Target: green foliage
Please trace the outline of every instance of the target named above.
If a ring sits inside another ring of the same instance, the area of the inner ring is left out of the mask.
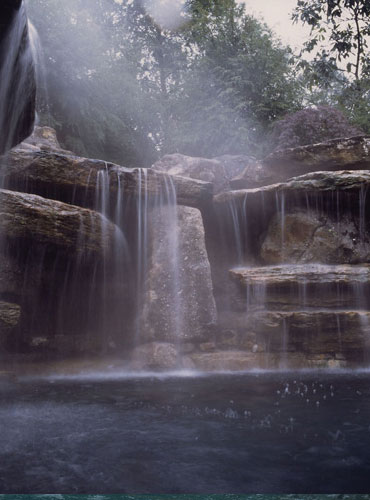
[[[346,60],[346,70],[359,81],[368,71],[370,61],[367,41],[370,34],[370,0],[298,0],[293,16],[294,21],[300,21],[307,24],[311,27],[311,35],[309,40],[305,45],[305,50],[309,52],[316,51],[316,57],[314,63],[321,74],[327,74],[337,69],[341,62]]]
[[[185,80],[183,100],[178,105],[184,109],[182,119],[178,121],[177,138],[176,142],[180,151],[189,154],[212,156],[229,153],[262,153],[267,129],[273,121],[287,112],[299,108],[300,89],[294,77],[294,62],[290,50],[280,45],[267,27],[245,13],[243,7],[236,4],[235,0],[219,0],[210,2],[206,0],[189,0],[188,9],[190,20],[183,30],[183,35],[192,54],[191,72]]]
[[[141,114],[145,107],[145,103],[138,89],[137,82],[128,62],[122,55],[122,38],[117,36],[117,31],[113,22],[115,14],[114,2],[103,0],[96,1],[92,10],[90,0],[31,0],[29,4],[29,15],[36,26],[40,35],[44,51],[48,92],[40,96],[42,113],[40,118],[42,123],[54,126],[63,145],[72,149],[79,154],[97,157],[129,166],[148,164],[155,158],[154,146],[148,138],[149,129]]]
[[[232,0],[187,0],[183,26],[171,31],[161,26],[149,15],[142,0],[62,0],[29,0],[29,14],[39,32],[45,52],[47,92],[41,91],[40,101],[41,121],[56,128],[62,144],[79,154],[101,158],[130,166],[150,165],[158,155],[175,152],[212,157],[228,153],[263,154],[267,133],[272,123],[287,113],[301,108],[302,89],[294,71],[295,62],[290,50],[279,43],[265,25],[245,14],[244,8]]]

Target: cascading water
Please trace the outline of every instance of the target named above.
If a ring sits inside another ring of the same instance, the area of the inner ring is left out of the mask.
[[[267,366],[274,366],[284,369],[294,366],[345,366],[368,355],[370,340],[368,290],[369,275],[368,262],[369,229],[366,220],[368,211],[367,196],[367,185],[360,183],[354,192],[342,192],[336,189],[317,193],[312,190],[295,191],[279,186],[269,189],[239,191],[224,200],[224,213],[228,212],[228,222],[223,226],[233,228],[235,235],[231,241],[235,242],[235,259],[229,258],[229,265],[238,288],[230,294],[241,298],[240,291],[244,293],[244,332],[241,328],[241,302],[231,303],[224,302],[223,306],[239,314],[239,323],[234,323],[241,335],[249,336],[252,351],[266,353]],[[234,252],[230,251],[228,256],[234,256]]]
[[[34,121],[35,105],[35,75],[32,46],[29,42],[27,19],[23,3],[15,2],[13,4],[5,5],[3,14],[10,21],[1,30],[0,72],[1,76],[0,83],[0,153],[4,153],[20,142],[31,133]]]

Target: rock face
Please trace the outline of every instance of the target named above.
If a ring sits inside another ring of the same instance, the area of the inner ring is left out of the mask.
[[[356,264],[370,262],[370,241],[367,235],[361,233],[359,226],[349,217],[341,217],[338,222],[314,212],[296,212],[283,215],[277,214],[272,220],[269,226],[266,237],[261,248],[261,257],[263,262],[267,264],[276,264],[288,262],[292,264],[318,262],[330,264]]]
[[[230,179],[242,171],[245,166],[250,163],[250,158],[243,156],[237,156],[227,155],[212,159],[191,157],[180,154],[173,154],[165,156],[154,164],[152,168],[159,171],[172,175],[195,179],[208,182],[213,184],[215,194],[229,187],[229,183]]]
[[[360,170],[369,168],[370,136],[358,136],[344,139],[335,139],[321,143],[283,150],[274,152],[264,159],[264,164],[279,169],[285,169],[285,173],[290,174],[290,168],[294,169],[294,175],[299,175],[320,170],[340,170],[344,169],[353,170]]]
[[[3,154],[31,134],[35,117],[36,86],[34,64],[29,39],[27,19],[22,0],[5,0],[1,3],[0,10],[0,72],[1,76],[0,89],[0,154]]]
[[[37,127],[33,135],[18,147],[12,150],[1,162],[1,175],[4,186],[11,190],[22,191],[81,206],[96,209],[96,205],[103,189],[107,205],[107,210],[113,214],[117,209],[117,197],[122,197],[123,202],[129,197],[135,197],[146,196],[149,201],[155,200],[159,195],[168,176],[150,169],[135,169],[127,168],[103,161],[77,157],[70,152],[59,149],[54,130],[47,127],[41,128]],[[173,182],[176,187],[178,203],[201,208],[212,201],[212,185],[205,182],[179,177],[173,177]]]
[[[150,225],[152,229],[151,254],[147,276],[143,318],[144,328],[144,337],[147,341],[156,340],[171,342],[177,345],[188,342],[200,342],[208,337],[216,322],[217,317],[209,262],[205,246],[205,240],[203,223],[201,215],[197,209],[186,207],[176,207],[171,205],[158,207],[152,214]]]
[[[7,338],[15,329],[19,323],[20,315],[21,310],[19,305],[6,302],[0,301],[0,349],[7,342]]]
[[[274,152],[259,162],[247,166],[243,172],[230,181],[231,188],[236,190],[243,189],[249,189],[282,182],[292,177],[299,176],[318,171],[333,171],[346,169],[351,170],[361,170],[368,169],[370,165],[369,155],[370,147],[370,136],[359,136],[346,139],[337,139],[317,144],[288,149]]]
[[[116,229],[115,226],[98,213],[52,200],[48,200],[38,196],[4,190],[0,190],[0,233],[7,244],[18,245],[28,249],[30,245],[43,247],[43,251],[48,251],[78,258],[102,257],[107,254],[112,247],[112,243]]]

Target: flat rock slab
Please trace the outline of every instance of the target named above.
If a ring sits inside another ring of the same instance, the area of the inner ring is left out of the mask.
[[[344,168],[352,169],[355,166],[361,169],[370,168],[370,136],[365,136],[361,135],[344,139],[335,139],[315,144],[275,151],[263,160],[265,165],[268,165],[275,169],[280,167],[288,169],[294,167],[297,175],[313,171],[318,168],[321,170],[332,169],[340,170]],[[299,173],[299,169],[304,170]]]
[[[20,243],[25,249],[33,245],[40,245],[46,250],[60,252],[71,257],[102,257],[108,254],[113,245],[113,241],[117,233],[117,228],[104,217],[96,212],[34,195],[5,190],[0,190],[0,233],[7,243]]]
[[[129,195],[135,198],[144,197],[150,200],[161,195],[169,176],[165,173],[150,169],[128,168],[100,160],[90,159],[77,156],[70,152],[58,148],[58,142],[54,130],[47,127],[38,127],[32,136],[19,146],[10,151],[8,155],[1,160],[1,175],[4,186],[9,189],[40,195],[49,198],[81,206],[95,209],[103,190],[109,209],[113,212],[116,208],[118,196],[124,202]],[[172,181],[176,188],[178,204],[200,208],[210,203],[213,195],[213,187],[210,183],[183,177],[171,176]]]
[[[311,172],[327,170],[341,170],[345,169],[356,170],[366,169],[370,168],[370,136],[358,136],[345,139],[336,139],[316,144],[281,150],[274,152],[261,161],[257,162],[253,165],[248,165],[242,173],[230,181],[231,189],[247,189],[275,183],[285,181],[291,177],[303,175]]]
[[[370,170],[349,171],[351,170],[334,171],[325,171],[315,172],[293,178],[283,183],[278,183],[265,186],[259,188],[236,190],[223,193],[216,195],[214,200],[216,204],[223,204],[232,202],[247,205],[251,202],[257,199],[266,200],[272,199],[276,202],[275,196],[281,194],[298,194],[303,193],[320,195],[322,193],[329,193],[336,192],[349,193],[353,192],[357,193],[368,190],[370,186]]]
[[[229,189],[229,182],[231,178],[241,172],[247,165],[251,163],[251,159],[245,156],[240,155],[236,156],[230,155],[226,155],[212,159],[182,155],[177,153],[164,156],[152,166],[153,169],[173,175],[205,181],[213,184],[215,194],[225,189]]]
[[[230,270],[230,276],[243,286],[255,286],[264,285],[269,286],[319,284],[366,284],[370,282],[370,265],[334,265],[312,264],[295,264],[290,265],[270,266],[255,267],[237,268]]]

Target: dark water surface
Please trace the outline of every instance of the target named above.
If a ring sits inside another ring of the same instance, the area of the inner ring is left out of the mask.
[[[149,377],[106,379],[92,378],[60,379],[26,379],[18,383],[3,383],[0,388],[0,493],[69,493],[73,494],[150,493],[154,494],[289,493],[370,493],[370,373],[317,373],[262,373],[163,378]]]

